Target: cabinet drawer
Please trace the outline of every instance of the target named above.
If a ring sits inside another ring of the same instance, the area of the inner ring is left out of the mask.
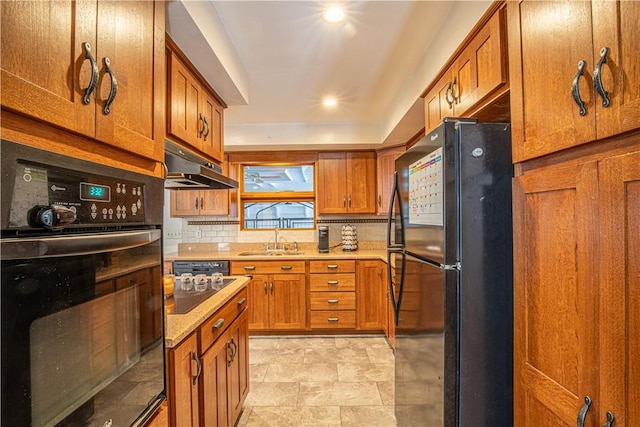
[[[310,273],[351,273],[355,272],[355,260],[324,260],[322,261],[310,261]]]
[[[305,261],[288,261],[285,260],[281,261],[233,261],[231,264],[231,275],[258,274],[292,273],[305,273]]]
[[[311,310],[355,310],[355,292],[310,292],[310,306]]]
[[[352,310],[348,311],[327,310],[323,311],[311,311],[311,329],[355,329],[355,311]]]
[[[355,291],[355,274],[312,274],[310,277],[310,291]]]
[[[200,354],[203,354],[207,349],[226,329],[233,321],[247,306],[247,289],[244,288],[230,299],[228,302],[203,323],[199,330],[200,332]]]

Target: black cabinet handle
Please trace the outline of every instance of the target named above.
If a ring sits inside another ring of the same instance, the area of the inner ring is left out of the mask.
[[[581,76],[582,76],[584,72],[584,68],[586,64],[582,59],[578,64],[578,70],[573,80],[572,85],[572,95],[574,100],[579,107],[580,110],[579,113],[582,117],[586,115],[586,109],[584,103],[580,97],[579,88],[579,80]]]
[[[606,414],[607,418],[606,422],[604,423],[602,427],[612,427],[615,418],[612,412],[608,411]]]
[[[199,358],[195,352],[192,352],[192,359],[196,362],[197,366],[197,370],[196,374],[192,378],[192,384],[195,385],[197,384],[197,381],[200,375],[202,370],[202,366],[201,362]]]
[[[600,52],[600,59],[597,64],[594,70],[593,76],[593,80],[594,88],[598,94],[602,97],[602,106],[606,108],[610,106],[610,100],[608,92],[604,88],[602,82],[602,68],[603,64],[607,62],[607,55],[609,51],[609,47],[603,47]]]
[[[117,81],[115,75],[110,67],[110,61],[108,57],[104,57],[103,60],[105,68],[106,73],[109,74],[111,82],[111,86],[109,94],[106,101],[104,105],[103,112],[106,115],[110,114],[110,107],[114,100],[117,94]]]
[[[200,209],[204,209],[204,199],[202,196],[200,199]]]
[[[459,97],[455,94],[457,83],[457,78],[454,76],[453,80],[451,84],[451,95],[454,103],[459,103]]]
[[[97,62],[93,57],[91,53],[91,48],[89,43],[85,42],[82,45],[85,51],[85,59],[89,60],[91,67],[91,75],[90,79],[89,86],[85,89],[83,97],[83,104],[88,105],[90,102],[90,96],[92,92],[96,89],[98,80],[98,76],[99,72]]]
[[[592,402],[591,398],[587,396],[586,395],[584,399],[585,403],[581,409],[578,414],[577,421],[577,427],[584,427],[584,423],[586,415],[590,406]]]
[[[378,206],[381,207],[381,195],[378,195]]]
[[[227,365],[230,367],[234,361],[237,354],[237,345],[235,342],[233,336],[228,344],[228,348],[231,352],[231,356],[228,360]]]
[[[198,120],[200,124],[200,128],[199,132],[198,137],[202,137],[204,130],[204,119],[202,113],[199,113],[199,117]]]
[[[210,130],[209,125],[206,119],[206,116],[204,116],[203,119],[204,124],[203,126],[206,130],[203,136],[204,137],[204,141],[206,141],[208,134],[209,136]]]
[[[445,100],[447,103],[450,109],[453,108],[453,104],[455,99],[454,97],[451,101],[449,98],[450,93],[451,94],[453,98],[452,89],[453,91],[453,82],[449,82],[447,89],[445,93]]]

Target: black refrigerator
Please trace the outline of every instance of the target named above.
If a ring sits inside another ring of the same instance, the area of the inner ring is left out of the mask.
[[[399,427],[483,427],[509,426],[513,424],[513,327],[511,182],[513,174],[509,124],[482,124],[472,120],[447,118],[441,125],[418,142],[396,160],[393,193],[390,205],[388,228],[389,283],[396,325],[395,374],[395,414]]]

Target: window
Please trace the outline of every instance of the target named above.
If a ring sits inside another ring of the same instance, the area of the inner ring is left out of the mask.
[[[243,165],[241,173],[242,178],[240,195],[242,228],[246,230],[257,229],[272,229],[276,227],[283,229],[315,229],[315,203],[314,164],[293,164],[283,165],[265,164],[263,165]]]

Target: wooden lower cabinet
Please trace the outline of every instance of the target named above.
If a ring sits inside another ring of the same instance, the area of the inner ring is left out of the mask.
[[[306,329],[306,292],[305,261],[261,261],[249,262],[240,261],[231,263],[231,275],[250,275],[251,279],[248,286],[249,301],[248,328],[253,331],[262,330],[297,331]]]
[[[590,404],[584,418],[584,426],[602,426],[610,411],[615,417],[615,425],[624,426],[640,425],[640,384],[635,379],[640,378],[640,302],[640,152],[640,144],[636,144],[631,153],[591,156],[588,161],[554,165],[528,171],[514,180],[514,375],[514,424],[521,427],[546,425],[574,426],[588,396]]]
[[[226,427],[234,426],[240,415],[242,407],[249,390],[248,318],[247,301],[248,296],[246,290],[241,290],[194,332],[177,346],[167,352],[169,417],[171,426]]]
[[[339,330],[347,329],[352,330],[356,328],[356,317],[355,260],[314,260],[309,262],[310,280],[309,286],[310,292],[310,326],[312,330],[334,329]]]
[[[386,286],[386,264],[379,260],[358,260],[356,268],[356,288],[357,302],[356,306],[357,320],[357,329],[362,330],[381,331],[387,316],[386,309],[387,299]]]
[[[168,376],[168,381],[169,387],[168,394],[170,421],[170,425],[174,426],[195,427],[200,426],[199,411],[199,403],[200,399],[198,387],[198,365],[201,363],[198,354],[198,350],[197,333],[193,333],[176,347],[167,352]]]
[[[201,380],[202,400],[202,414],[203,426],[210,427],[216,426],[220,427],[233,426],[238,418],[242,409],[242,405],[249,389],[247,314],[246,309],[233,323],[224,335],[219,338],[202,356],[202,376]]]

